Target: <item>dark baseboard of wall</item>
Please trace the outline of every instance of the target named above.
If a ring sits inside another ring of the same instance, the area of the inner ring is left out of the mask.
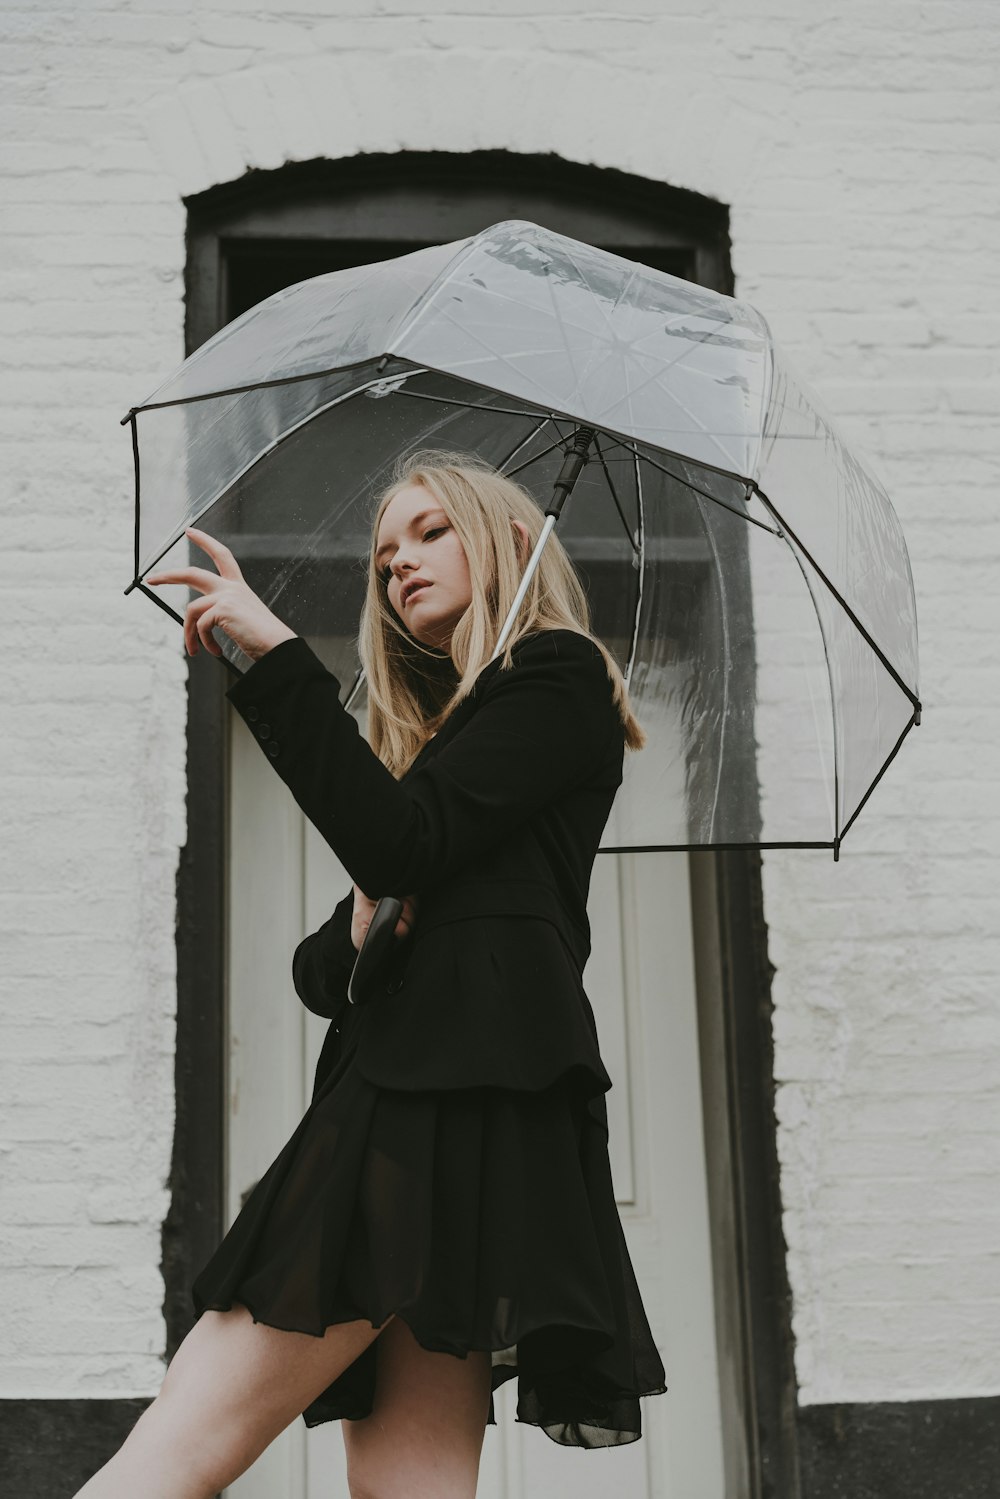
[[[69,1499],[115,1453],[150,1400],[142,1399],[0,1399],[0,1492],[21,1499]]]
[[[800,1407],[797,1414],[801,1499],[1000,1499],[1000,1396],[952,1400],[818,1405]]]
[[[799,1408],[798,1423],[801,1496],[775,1494],[771,1499],[1000,1499],[1000,1396],[958,1400],[808,1406]],[[23,1499],[70,1499],[90,1476],[116,1451],[147,1404],[148,1400],[0,1399],[0,1485],[4,1493]]]

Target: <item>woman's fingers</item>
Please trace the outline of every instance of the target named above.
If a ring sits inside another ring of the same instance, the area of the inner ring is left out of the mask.
[[[407,937],[412,930],[416,920],[417,900],[415,896],[406,896],[403,901],[403,908],[395,929],[395,936],[401,939]]]
[[[213,606],[209,605],[207,609],[203,610],[196,620],[197,635],[209,653],[216,656],[221,656],[222,650],[215,640],[211,632],[216,623]]]
[[[218,601],[212,597],[205,597],[190,601],[185,613],[184,628],[185,647],[191,656],[197,653],[199,639],[210,654],[219,656],[223,653],[211,632],[219,623],[215,612]]]
[[[355,883],[353,887],[353,900],[351,930],[352,942],[356,950],[360,950],[369,926],[375,903],[366,896]]]
[[[374,906],[376,902],[366,895],[355,883],[354,886],[354,908],[356,912],[362,906],[367,908],[369,915],[374,910]]]
[[[190,567],[147,576],[146,582],[152,584],[180,583],[203,592],[218,585],[221,575],[202,568]]]
[[[356,948],[359,948],[370,923],[378,900],[367,897],[354,883],[354,898],[352,916],[352,940]],[[401,940],[409,935],[415,923],[418,904],[418,898],[414,895],[403,897],[403,907],[394,929],[394,938]]]
[[[186,533],[194,544],[206,552],[216,564],[218,571],[214,572],[202,567],[190,566],[150,575],[144,580],[150,584],[179,583],[203,591],[214,586],[222,579],[243,580],[243,575],[232,551],[220,541],[193,527],[188,527]]]
[[[186,527],[185,532],[197,546],[206,551],[216,564],[222,577],[242,580],[243,575],[232,551],[223,543],[205,532],[193,527]]]

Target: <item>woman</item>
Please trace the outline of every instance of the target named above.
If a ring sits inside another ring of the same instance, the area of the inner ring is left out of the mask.
[[[640,1437],[639,1397],[667,1388],[624,1242],[607,1159],[606,1072],[581,974],[590,948],[586,903],[593,861],[622,773],[624,748],[644,743],[614,659],[589,632],[586,598],[561,543],[550,538],[502,656],[489,659],[544,518],[528,493],[487,465],[457,454],[427,452],[402,465],[376,508],[359,645],[369,684],[369,744],[339,703],[340,685],[309,648],[249,590],[229,549],[200,531],[188,532],[219,567],[157,574],[148,583],[184,582],[204,595],[187,606],[185,645],[220,654],[211,629],[226,631],[255,662],[227,694],[297,800],[356,882],[325,924],[295,950],[292,975],[303,1003],[331,1020],[306,1117],[263,1178],[193,1288],[199,1319],[171,1362],[160,1393],[114,1459],[80,1491],[89,1498],[203,1499],[233,1481],[299,1412],[310,1424],[341,1417],[352,1498],[464,1499],[475,1494],[485,1425],[494,1420],[493,1390],[518,1378],[517,1416],[568,1446],[614,1445]],[[405,898],[389,963],[368,1003],[349,1005],[346,985],[379,894]]]

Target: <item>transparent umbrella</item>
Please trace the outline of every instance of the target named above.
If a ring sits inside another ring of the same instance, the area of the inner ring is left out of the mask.
[[[400,454],[428,446],[475,452],[524,484],[547,512],[587,589],[595,629],[619,660],[649,744],[631,756],[601,847],[609,850],[801,846],[840,849],[841,841],[919,716],[915,598],[900,522],[883,489],[776,347],[765,320],[749,305],[524,222],[508,220],[460,242],[306,280],[270,297],[218,332],[128,416],[136,463],[135,588],[181,619],[143,580],[150,570],[190,564],[186,526],[197,524],[231,546],[253,591],[314,648],[342,683],[344,703],[364,721],[364,693],[356,642],[374,497]],[[250,663],[220,632],[224,661],[237,672]]]

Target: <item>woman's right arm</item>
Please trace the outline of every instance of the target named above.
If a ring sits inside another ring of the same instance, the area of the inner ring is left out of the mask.
[[[551,801],[560,798],[595,774],[620,784],[624,734],[602,653],[592,641],[573,630],[543,631],[518,643],[511,670],[491,662],[476,682],[474,710],[457,735],[411,775],[397,781],[360,734],[359,725],[340,703],[341,685],[300,636],[284,641],[259,658],[226,693],[310,821],[336,854],[350,876],[362,889],[399,894],[448,879],[480,858]]]

